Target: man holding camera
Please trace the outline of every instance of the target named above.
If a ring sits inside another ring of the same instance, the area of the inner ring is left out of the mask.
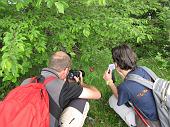
[[[98,89],[94,88],[96,87],[86,85],[83,81],[82,73],[80,71],[80,75],[78,77],[74,76],[75,82],[73,82],[69,83],[67,80],[67,76],[71,67],[71,60],[68,54],[64,52],[60,51],[59,51],[52,55],[47,68],[43,68],[41,72],[41,76],[42,75],[46,78],[50,76],[54,76],[56,78],[47,84],[46,87],[49,94],[50,104],[50,127],[82,127],[83,125],[89,109],[89,104],[87,100],[88,99],[100,99],[101,95],[101,94]],[[27,79],[21,84],[25,84],[27,83],[29,79]]]
[[[115,68],[119,75],[122,77],[123,81],[118,87],[116,87],[112,79],[112,73],[108,73],[109,69],[105,72],[103,77],[107,84],[111,89],[113,93],[114,94],[110,97],[109,102],[110,107],[114,109],[116,113],[120,115],[121,118],[125,121],[128,126],[133,127],[135,126],[140,127],[144,127],[148,126],[153,127],[160,127],[160,124],[157,111],[155,102],[152,91],[144,86],[134,81],[128,80],[127,79],[128,75],[133,74],[139,75],[140,76],[148,80],[151,80],[151,78],[147,72],[142,68],[137,66],[136,64],[137,60],[136,55],[129,45],[123,44],[112,49],[112,55],[113,61],[115,65]],[[129,106],[129,101],[130,103],[132,107]]]

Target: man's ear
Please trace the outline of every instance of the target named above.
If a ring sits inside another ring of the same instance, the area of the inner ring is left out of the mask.
[[[113,63],[115,64],[115,69],[118,71],[122,70],[121,69],[118,65],[117,63]]]
[[[65,68],[65,71],[68,72],[69,70],[69,68]]]
[[[69,72],[69,68],[65,68],[64,71],[65,74],[67,75]]]
[[[60,79],[65,79],[67,76],[69,72],[69,68],[66,68],[60,72]]]
[[[118,66],[118,64],[117,63],[113,63],[115,64],[115,68],[119,67]]]

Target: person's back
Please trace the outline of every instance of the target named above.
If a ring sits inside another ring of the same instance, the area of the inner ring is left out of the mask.
[[[52,127],[58,124],[60,117],[61,114],[63,110],[67,107],[71,100],[77,99],[80,95],[83,89],[83,88],[78,85],[77,83],[71,84],[66,81],[59,79],[59,78],[56,71],[52,69],[48,68],[44,68],[43,70],[42,68],[41,75],[42,75],[46,77],[52,76],[56,76],[56,79],[51,82],[47,85],[46,86],[47,90],[49,94],[50,102],[50,119],[51,127]],[[84,103],[86,103],[85,101]]]
[[[152,90],[149,89],[138,83],[134,81],[128,80],[125,78],[124,82],[118,87],[119,91],[122,91],[119,94],[118,104],[119,106],[123,104],[126,102],[130,101],[133,105],[141,110],[149,120],[158,120],[158,115],[157,113],[155,101],[153,95]],[[138,67],[134,70],[129,72],[126,77],[130,74],[136,74],[148,80],[151,80],[151,78],[142,68]]]
[[[128,80],[125,78],[130,74],[136,74],[148,80],[151,80],[151,77],[141,68],[137,66],[137,57],[133,50],[127,45],[125,44],[112,48],[112,55],[113,61],[116,67],[116,70],[121,77],[122,77],[123,81],[117,88],[111,78],[112,77],[112,73],[108,73],[108,69],[105,73],[103,77],[107,82],[107,83],[110,87],[113,93],[114,94],[110,97],[109,102],[110,106],[114,109],[129,126],[137,126],[135,125],[142,127],[142,125],[139,125],[137,118],[136,120],[134,119],[138,117],[135,114],[134,110],[138,109],[140,113],[140,117],[144,117],[141,119],[145,119],[149,121],[150,121],[151,127],[159,127],[160,125],[158,115],[157,113],[155,101],[151,90],[136,82]],[[135,107],[133,111],[132,107],[127,106],[130,101],[133,107]],[[147,122],[143,121],[141,121],[145,124],[147,124]]]

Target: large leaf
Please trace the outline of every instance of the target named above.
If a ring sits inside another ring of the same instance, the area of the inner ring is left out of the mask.
[[[64,14],[64,4],[61,2],[55,2],[55,5],[58,10],[58,12]]]

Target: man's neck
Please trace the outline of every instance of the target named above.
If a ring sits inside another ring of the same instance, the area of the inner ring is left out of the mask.
[[[50,73],[54,75],[59,78],[60,78],[60,75],[59,74],[55,69],[51,68],[47,67],[49,68],[43,68],[42,71],[45,71]]]
[[[121,70],[121,74],[122,72],[124,79],[127,75],[131,70],[132,69],[130,69],[128,70]]]

